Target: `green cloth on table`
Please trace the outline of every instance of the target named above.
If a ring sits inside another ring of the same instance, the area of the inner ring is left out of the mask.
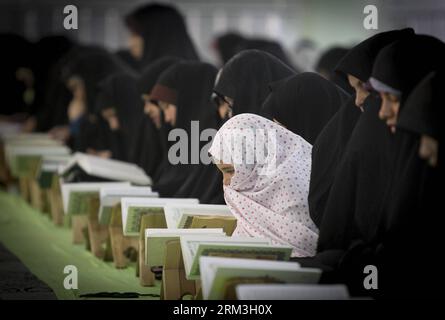
[[[32,273],[52,288],[58,299],[82,299],[80,295],[105,292],[130,292],[144,294],[153,294],[158,295],[160,291],[160,282],[154,287],[143,287],[139,285],[139,280],[135,275],[135,267],[129,267],[125,269],[116,269],[111,263],[100,260],[87,251],[84,245],[74,245],[71,240],[72,236],[71,229],[58,227],[53,224],[49,217],[32,208],[18,196],[0,191],[0,242],[23,262]],[[77,267],[78,273],[78,290],[65,290],[63,283],[66,276],[63,269],[68,265],[73,265]],[[138,299],[160,299],[147,296],[143,296]]]

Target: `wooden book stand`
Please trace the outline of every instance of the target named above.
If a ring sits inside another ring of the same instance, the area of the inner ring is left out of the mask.
[[[73,244],[81,244],[85,243],[85,237],[84,233],[87,228],[87,215],[85,214],[77,214],[71,216],[72,238]]]
[[[137,250],[138,244],[138,237],[130,237],[124,236],[123,231],[121,209],[120,203],[113,207],[111,217],[109,228],[109,232],[111,249],[113,259],[116,269],[125,268],[128,266],[129,260],[125,255],[124,252],[130,248],[133,248]]]
[[[88,201],[86,208],[84,210],[87,212],[79,212],[71,216],[72,227],[73,233],[73,243],[78,244],[85,243],[85,240],[88,240],[87,245],[88,243],[87,249],[89,249],[89,239],[90,241],[88,230],[88,216],[90,204],[91,199],[97,198],[97,196],[90,196],[85,200]]]
[[[26,202],[29,202],[30,198],[30,191],[29,180],[31,179],[24,177],[19,177],[18,182],[19,180],[19,190],[22,197]]]
[[[184,296],[189,294],[195,296],[198,290],[196,281],[192,280],[187,280],[185,276],[185,272],[181,248],[179,239],[166,242],[165,259],[163,269],[163,274],[161,288],[161,300],[181,300]]]
[[[44,198],[43,200],[44,193],[36,179],[29,179],[29,193],[30,203],[33,208],[39,211],[43,212],[44,202]]]
[[[151,269],[149,264],[146,264],[145,257],[145,229],[150,228],[167,228],[164,214],[157,214],[155,215],[143,215],[141,218],[138,252],[138,273],[140,280],[141,286],[153,286],[155,283],[155,276]]]
[[[100,259],[105,259],[105,250],[107,242],[109,237],[109,233],[108,226],[101,225],[98,220],[98,214],[100,203],[99,197],[94,197],[90,199],[88,209],[88,219],[87,223],[89,240],[90,238],[91,251],[93,255]]]
[[[48,191],[48,199],[49,211],[50,211],[53,223],[58,226],[62,226],[64,222],[64,217],[62,197],[61,195],[59,179],[57,175],[54,175],[52,179],[51,187]]]

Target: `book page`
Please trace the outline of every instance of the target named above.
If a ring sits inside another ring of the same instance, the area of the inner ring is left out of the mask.
[[[300,265],[295,262],[271,261],[264,261],[248,259],[231,258],[217,257],[201,256],[199,260],[200,272],[204,298],[208,297],[216,272],[219,268],[228,269],[255,270],[270,270],[295,271],[300,269]]]
[[[179,209],[176,207],[170,206],[166,206],[165,209],[165,214],[167,225],[168,228],[172,228],[174,229],[178,228],[179,221],[181,217],[181,215]]]
[[[285,261],[289,260],[290,255],[292,251],[292,247],[282,246],[254,244],[244,244],[240,243],[238,244],[222,243],[218,244],[200,243],[195,250],[194,254],[192,254],[192,261],[193,261],[189,276],[191,277],[199,277],[199,258],[202,256],[212,256],[232,258],[239,258],[257,260],[272,260]]]
[[[172,240],[177,240],[182,235],[216,236],[226,237],[226,236],[222,228],[209,229],[145,229],[146,245],[146,262],[152,266],[160,266],[163,264],[165,255],[165,245],[167,241]]]
[[[94,176],[120,181],[127,181],[141,185],[151,185],[152,183],[151,178],[146,175],[143,169],[134,164],[111,159],[106,159],[96,156],[77,153],[75,157],[80,167],[87,173]]]
[[[166,215],[167,223],[169,228],[189,228],[194,216],[200,215],[205,216],[233,216],[228,206],[224,205],[215,205],[199,204],[193,205],[187,204],[189,205],[168,205],[166,208]]]
[[[322,270],[310,268],[301,268],[299,264],[295,262],[283,261],[266,261],[247,259],[212,257],[201,256],[200,260],[201,280],[203,288],[203,295],[205,299],[223,299],[227,282],[254,283],[264,281],[264,283],[304,283],[309,284],[318,283]]]
[[[122,219],[122,225],[125,227],[127,224],[128,211],[130,207],[146,207],[144,208],[153,207],[157,207],[161,206],[163,207],[167,206],[171,204],[198,204],[199,200],[195,198],[173,198],[139,197],[121,197]],[[168,224],[168,219],[166,216],[166,221]]]
[[[195,259],[197,255],[200,245],[204,244],[208,244],[221,245],[229,243],[236,244],[246,244],[246,243],[267,245],[270,244],[270,240],[261,238],[241,237],[225,237],[224,239],[213,237],[180,236],[180,239],[186,273],[188,280],[199,275],[199,257]]]
[[[99,192],[101,187],[108,187],[112,186],[117,187],[126,187],[131,184],[127,182],[101,182],[71,183],[64,183],[63,180],[60,180],[60,185],[61,189],[63,206],[65,214],[67,214],[68,210],[68,204],[71,191],[72,192],[81,192],[79,191],[88,192]]]

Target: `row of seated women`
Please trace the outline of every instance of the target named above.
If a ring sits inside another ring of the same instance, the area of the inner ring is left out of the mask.
[[[352,294],[379,297],[436,297],[443,282],[436,258],[441,249],[439,245],[441,208],[439,180],[441,131],[438,109],[440,89],[444,86],[445,44],[434,37],[415,34],[411,28],[378,33],[353,47],[338,63],[335,73],[351,86],[352,95],[316,73],[300,73],[272,54],[254,49],[241,51],[227,61],[220,70],[210,64],[199,61],[188,36],[167,39],[157,47],[150,46],[145,29],[146,19],[139,20],[137,11],[128,17],[133,43],[133,57],[145,62],[133,71],[114,55],[101,48],[77,46],[59,62],[60,86],[71,92],[67,110],[69,129],[54,128],[51,133],[66,140],[73,150],[96,154],[138,164],[154,179],[153,187],[163,197],[196,197],[203,203],[226,203],[239,221],[234,235],[267,237],[277,244],[287,244],[294,248],[292,256],[304,266],[315,266],[323,269],[322,283],[346,283]],[[366,265],[377,266],[378,286],[370,291],[363,285]],[[179,149],[177,128],[186,133],[187,139]],[[256,157],[257,149],[265,151],[265,157]]]

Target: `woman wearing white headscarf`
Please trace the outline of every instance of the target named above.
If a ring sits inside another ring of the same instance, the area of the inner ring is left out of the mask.
[[[235,116],[226,122],[216,134],[209,152],[212,156],[216,164],[223,174],[224,195],[226,203],[237,218],[238,222],[234,235],[244,235],[267,238],[271,240],[273,244],[281,244],[293,246],[292,257],[307,257],[315,255],[318,236],[318,230],[309,215],[307,199],[309,187],[311,160],[311,145],[302,138],[281,126],[265,118],[252,114],[245,113]]]

